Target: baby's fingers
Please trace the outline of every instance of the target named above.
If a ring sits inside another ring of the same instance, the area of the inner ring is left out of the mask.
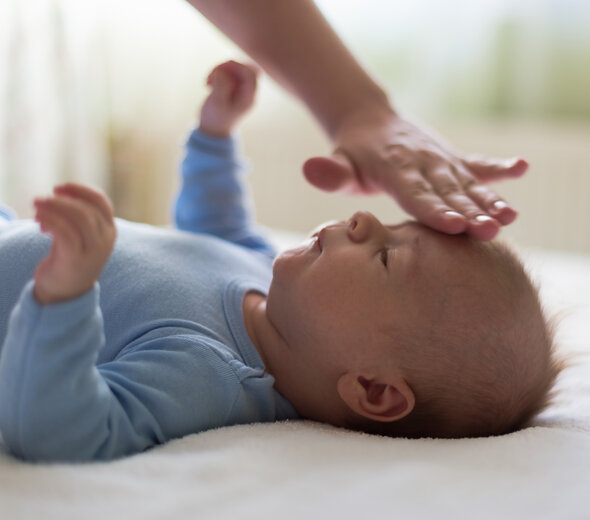
[[[43,205],[47,211],[51,212],[67,222],[71,228],[75,230],[78,240],[81,245],[83,250],[87,251],[93,248],[96,238],[100,233],[100,229],[99,220],[96,215],[96,210],[92,211],[88,205],[78,200],[69,197],[59,196],[43,199],[37,199],[36,204],[41,200]]]
[[[214,68],[207,79],[207,84],[212,87],[211,97],[215,100],[219,102],[223,101],[233,106],[242,107],[246,107],[250,106],[253,100],[256,89],[259,70],[255,65],[244,64],[234,61],[227,61]]]
[[[109,199],[101,192],[87,186],[71,182],[54,187],[54,194],[61,196],[66,196],[83,201],[98,210],[103,219],[108,222],[112,222],[114,217],[113,207]]]
[[[208,78],[207,83],[212,89],[209,98],[212,101],[221,105],[225,105],[229,104],[232,98],[235,87],[235,83],[233,79],[226,70],[220,67],[218,67],[212,71]]]
[[[83,250],[83,244],[80,236],[75,226],[63,215],[48,204],[48,199],[35,199],[34,204],[36,210],[35,219],[39,224],[42,232],[51,234],[54,240],[54,247],[61,248],[67,251],[78,253]]]
[[[253,100],[257,85],[257,79],[260,71],[253,65],[242,64],[235,62],[231,62],[234,64],[233,71],[237,80],[237,84],[233,94],[233,98],[232,101],[239,106],[247,106],[251,104]]]

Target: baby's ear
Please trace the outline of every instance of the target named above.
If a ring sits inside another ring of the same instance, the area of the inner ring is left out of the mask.
[[[369,374],[353,373],[346,373],[340,377],[337,383],[337,391],[345,403],[356,413],[366,418],[382,422],[392,422],[403,418],[413,410],[415,403],[415,395],[407,383],[402,377],[394,376],[384,379]]]

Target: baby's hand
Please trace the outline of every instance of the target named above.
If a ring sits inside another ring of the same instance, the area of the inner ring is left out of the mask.
[[[113,249],[116,237],[116,231],[111,204],[105,195],[88,187],[73,183],[68,183],[54,188],[54,196],[36,199],[34,203],[36,211],[35,220],[39,222],[42,231],[51,235],[53,239],[50,252],[37,266],[34,277],[35,281],[34,294],[37,301],[43,305],[68,300],[81,295],[90,289],[98,279]]]
[[[212,70],[207,79],[207,83],[211,88],[211,92],[202,106],[200,119],[200,130],[204,133],[216,137],[228,137],[237,122],[253,105],[257,84],[258,69],[253,65],[247,65],[232,61],[228,61],[219,65]]]

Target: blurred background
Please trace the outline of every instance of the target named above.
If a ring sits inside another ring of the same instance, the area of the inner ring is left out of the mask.
[[[0,5],[0,198],[26,217],[31,215],[30,204],[33,196],[49,192],[54,184],[67,180],[86,181],[109,192],[120,217],[162,225],[170,223],[170,205],[178,186],[177,168],[187,131],[195,124],[197,108],[207,93],[203,79],[214,65],[227,59],[243,59],[242,53],[183,0],[1,0]],[[496,189],[520,211],[520,218],[502,233],[522,245],[590,253],[590,3],[586,0],[464,0],[393,2],[378,0],[318,0],[318,5],[359,60],[388,92],[399,110],[429,125],[461,151],[500,157],[524,156],[532,165],[528,174],[519,180],[497,185]],[[270,227],[303,232],[328,219],[347,218],[356,209],[369,209],[386,221],[395,222],[406,217],[388,197],[357,198],[319,193],[305,183],[300,166],[307,157],[329,152],[329,144],[303,107],[264,77],[255,110],[240,131],[249,161],[259,222]]]

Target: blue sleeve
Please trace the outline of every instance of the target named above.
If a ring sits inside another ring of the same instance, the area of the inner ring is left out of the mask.
[[[253,202],[245,178],[245,172],[239,160],[235,139],[212,138],[195,129],[191,134],[186,145],[186,154],[182,164],[182,185],[174,210],[174,217],[177,228],[185,231],[210,234],[273,257],[276,255],[276,251],[262,230],[255,224]]]
[[[68,461],[109,459],[140,451],[173,438],[226,424],[236,401],[242,393],[239,380],[226,359],[211,346],[199,343],[194,335],[175,335],[153,338],[127,348],[113,361],[96,366],[97,353],[104,343],[102,317],[98,303],[99,286],[75,300],[43,307],[35,302],[30,283],[25,289],[12,315],[0,360],[0,427],[5,445],[15,456],[28,460]]]

